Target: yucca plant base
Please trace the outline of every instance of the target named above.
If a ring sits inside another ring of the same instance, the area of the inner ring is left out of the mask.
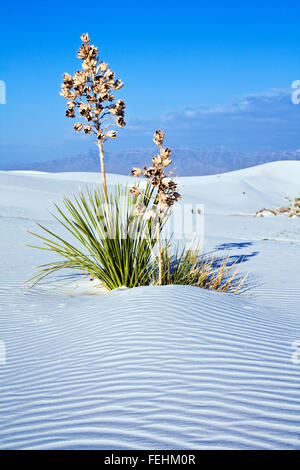
[[[115,193],[109,196],[110,207],[107,211],[105,196],[101,187],[97,187],[93,190],[87,189],[85,194],[82,190],[71,199],[65,196],[62,208],[55,204],[56,213],[52,214],[67,236],[58,235],[45,226],[38,224],[41,233],[29,232],[40,240],[43,244],[29,246],[51,252],[58,256],[58,261],[39,266],[36,273],[28,282],[33,286],[49,275],[65,269],[70,269],[88,274],[99,281],[100,285],[108,291],[118,288],[156,285],[158,281],[158,262],[155,250],[157,241],[154,235],[151,221],[135,216],[134,209],[137,204],[143,204],[147,209],[153,190],[149,184],[140,196],[133,198],[127,187],[116,186]],[[228,267],[226,258],[217,268],[212,257],[205,259],[199,256],[198,250],[183,249],[179,254],[177,249],[171,256],[170,243],[166,243],[163,252],[163,284],[192,285],[216,290],[236,292],[239,287],[236,277],[237,270]]]
[[[34,285],[47,276],[62,269],[75,269],[89,274],[98,280],[108,291],[122,286],[131,287],[150,284],[155,268],[152,255],[152,250],[155,244],[155,240],[144,236],[149,229],[149,224],[140,218],[134,217],[132,213],[136,201],[129,193],[126,187],[122,189],[117,186],[114,194],[110,194],[110,201],[109,211],[105,210],[106,206],[105,196],[101,187],[97,187],[93,190],[87,189],[86,194],[81,191],[71,199],[65,196],[62,208],[55,204],[56,213],[52,214],[55,219],[65,231],[66,239],[58,235],[39,223],[42,234],[29,232],[42,241],[42,245],[32,247],[49,251],[58,255],[59,261],[40,266],[34,276],[28,281]],[[145,205],[149,201],[141,196]]]

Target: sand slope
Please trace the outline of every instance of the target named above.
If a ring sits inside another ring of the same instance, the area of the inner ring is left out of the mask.
[[[0,244],[2,252],[2,270],[0,274],[0,340],[6,343],[6,365],[0,365],[0,448],[5,449],[169,448],[258,449],[300,449],[300,365],[292,362],[292,342],[300,339],[299,246],[299,220],[290,221],[286,218],[256,219],[243,215],[265,205],[281,204],[283,195],[297,196],[300,168],[300,162],[279,162],[224,175],[179,179],[185,200],[205,202],[205,249],[225,248],[234,259],[240,258],[241,272],[249,272],[249,290],[246,296],[237,297],[186,287],[172,286],[115,291],[104,295],[78,295],[76,285],[81,284],[81,277],[51,283],[28,292],[20,285],[30,274],[34,265],[47,260],[49,255],[22,246],[29,240],[26,230],[34,228],[32,216],[57,228],[46,211],[65,192],[69,193],[80,184],[96,182],[98,175],[62,174],[57,175],[0,172]]]

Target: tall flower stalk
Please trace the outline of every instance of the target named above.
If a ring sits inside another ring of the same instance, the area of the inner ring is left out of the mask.
[[[171,149],[163,147],[164,133],[162,130],[157,130],[154,134],[153,140],[159,149],[159,153],[152,158],[152,166],[149,167],[145,166],[143,170],[139,168],[132,168],[131,172],[132,176],[143,176],[148,179],[151,185],[158,189],[154,197],[154,203],[153,208],[148,210],[138,207],[137,210],[138,215],[142,215],[147,220],[154,219],[156,226],[156,230],[158,257],[158,284],[162,286],[163,278],[163,264],[161,238],[161,231],[163,218],[165,217],[169,208],[173,206],[173,204],[181,198],[181,196],[177,191],[177,185],[174,180],[165,174],[165,170],[172,162],[171,157]],[[131,190],[132,196],[137,196],[141,192],[139,188],[135,186]]]
[[[60,94],[68,100],[67,105],[66,117],[81,119],[73,125],[76,132],[82,131],[86,134],[94,134],[97,138],[96,143],[98,147],[105,201],[108,207],[108,196],[103,145],[107,139],[116,138],[117,132],[113,129],[116,125],[121,128],[126,124],[124,118],[125,102],[122,100],[115,101],[114,91],[122,88],[123,84],[120,80],[116,79],[113,71],[109,68],[107,63],[99,60],[98,53],[98,48],[91,44],[88,33],[81,35],[82,44],[77,54],[78,58],[82,59],[82,70],[78,70],[73,76],[67,73],[63,74],[63,81]]]

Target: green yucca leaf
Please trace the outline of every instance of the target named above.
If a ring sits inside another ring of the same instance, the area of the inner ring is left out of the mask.
[[[108,212],[99,210],[105,205],[105,197],[102,189],[97,187],[93,190],[87,189],[86,194],[81,190],[71,199],[66,196],[63,200],[63,209],[55,204],[56,213],[52,214],[55,219],[65,231],[64,237],[58,235],[41,224],[37,224],[44,234],[29,232],[42,241],[42,246],[29,245],[33,247],[54,252],[63,260],[39,266],[37,272],[28,282],[35,284],[48,275],[52,274],[61,269],[74,269],[89,273],[96,278],[109,290],[123,286],[132,287],[152,284],[154,273],[157,268],[156,260],[153,256],[153,249],[157,241],[151,238],[151,224],[140,217],[133,217],[133,211],[135,203],[143,203],[147,208],[150,203],[154,188],[148,185],[140,197],[132,197],[127,187],[123,188],[117,185],[114,193],[110,194],[109,201],[112,209]],[[108,232],[113,229],[113,238],[107,236]],[[126,202],[125,207],[121,207],[122,200]],[[136,235],[130,238],[130,233]]]

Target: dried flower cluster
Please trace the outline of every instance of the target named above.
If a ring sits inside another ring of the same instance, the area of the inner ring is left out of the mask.
[[[77,109],[77,117],[86,121],[88,123],[75,122],[74,129],[78,132],[82,131],[86,134],[95,133],[99,142],[103,142],[107,138],[115,138],[117,134],[115,130],[108,130],[113,126],[124,127],[125,123],[124,116],[125,104],[123,100],[118,100],[114,102],[115,98],[113,91],[122,88],[123,84],[120,80],[115,79],[115,75],[106,62],[99,62],[98,53],[98,48],[91,44],[88,33],[81,35],[82,44],[78,52],[77,57],[82,59],[82,70],[78,70],[73,76],[67,73],[64,74],[62,88],[60,94],[68,100],[67,107],[66,116],[72,118],[76,118],[76,107]],[[102,129],[102,122],[107,122],[106,126]]]
[[[115,101],[114,91],[123,87],[123,83],[119,80],[115,79],[115,75],[106,62],[99,62],[98,53],[98,48],[91,44],[88,33],[81,35],[82,44],[78,52],[77,57],[82,59],[82,70],[78,70],[73,76],[67,73],[64,74],[62,87],[60,94],[68,100],[67,105],[66,117],[83,119],[83,123],[77,121],[74,125],[74,130],[78,132],[82,131],[86,134],[96,134],[101,168],[103,188],[106,204],[108,209],[108,196],[103,147],[103,142],[109,138],[116,138],[117,134],[116,130],[110,128],[116,125],[121,128],[125,126],[124,113],[126,103],[122,100]]]
[[[177,191],[177,185],[173,179],[165,175],[165,168],[169,166],[172,162],[171,157],[171,149],[163,147],[164,132],[158,129],[154,134],[153,140],[159,148],[159,153],[152,158],[152,166],[148,167],[145,166],[143,170],[140,168],[132,168],[131,172],[132,176],[138,177],[142,175],[146,178],[149,179],[151,184],[158,189],[157,196],[157,209],[160,213],[164,213],[166,209],[170,207],[182,197]],[[140,190],[135,185],[131,190],[132,196],[139,196]],[[148,210],[144,217],[148,216]]]
[[[141,216],[147,221],[155,221],[156,227],[157,246],[158,252],[158,284],[162,286],[163,272],[162,247],[161,244],[161,233],[162,219],[171,206],[182,197],[177,191],[177,185],[173,179],[165,175],[165,170],[172,162],[171,157],[171,151],[169,148],[163,147],[164,136],[164,132],[158,129],[154,134],[153,140],[159,149],[159,154],[156,154],[152,159],[152,166],[148,167],[145,166],[143,170],[140,168],[132,168],[131,172],[132,176],[138,177],[142,175],[149,180],[151,185],[158,189],[155,197],[153,209],[147,209],[141,204],[136,205],[136,215]],[[133,196],[137,196],[141,193],[140,190],[137,186],[133,186],[130,191]]]

